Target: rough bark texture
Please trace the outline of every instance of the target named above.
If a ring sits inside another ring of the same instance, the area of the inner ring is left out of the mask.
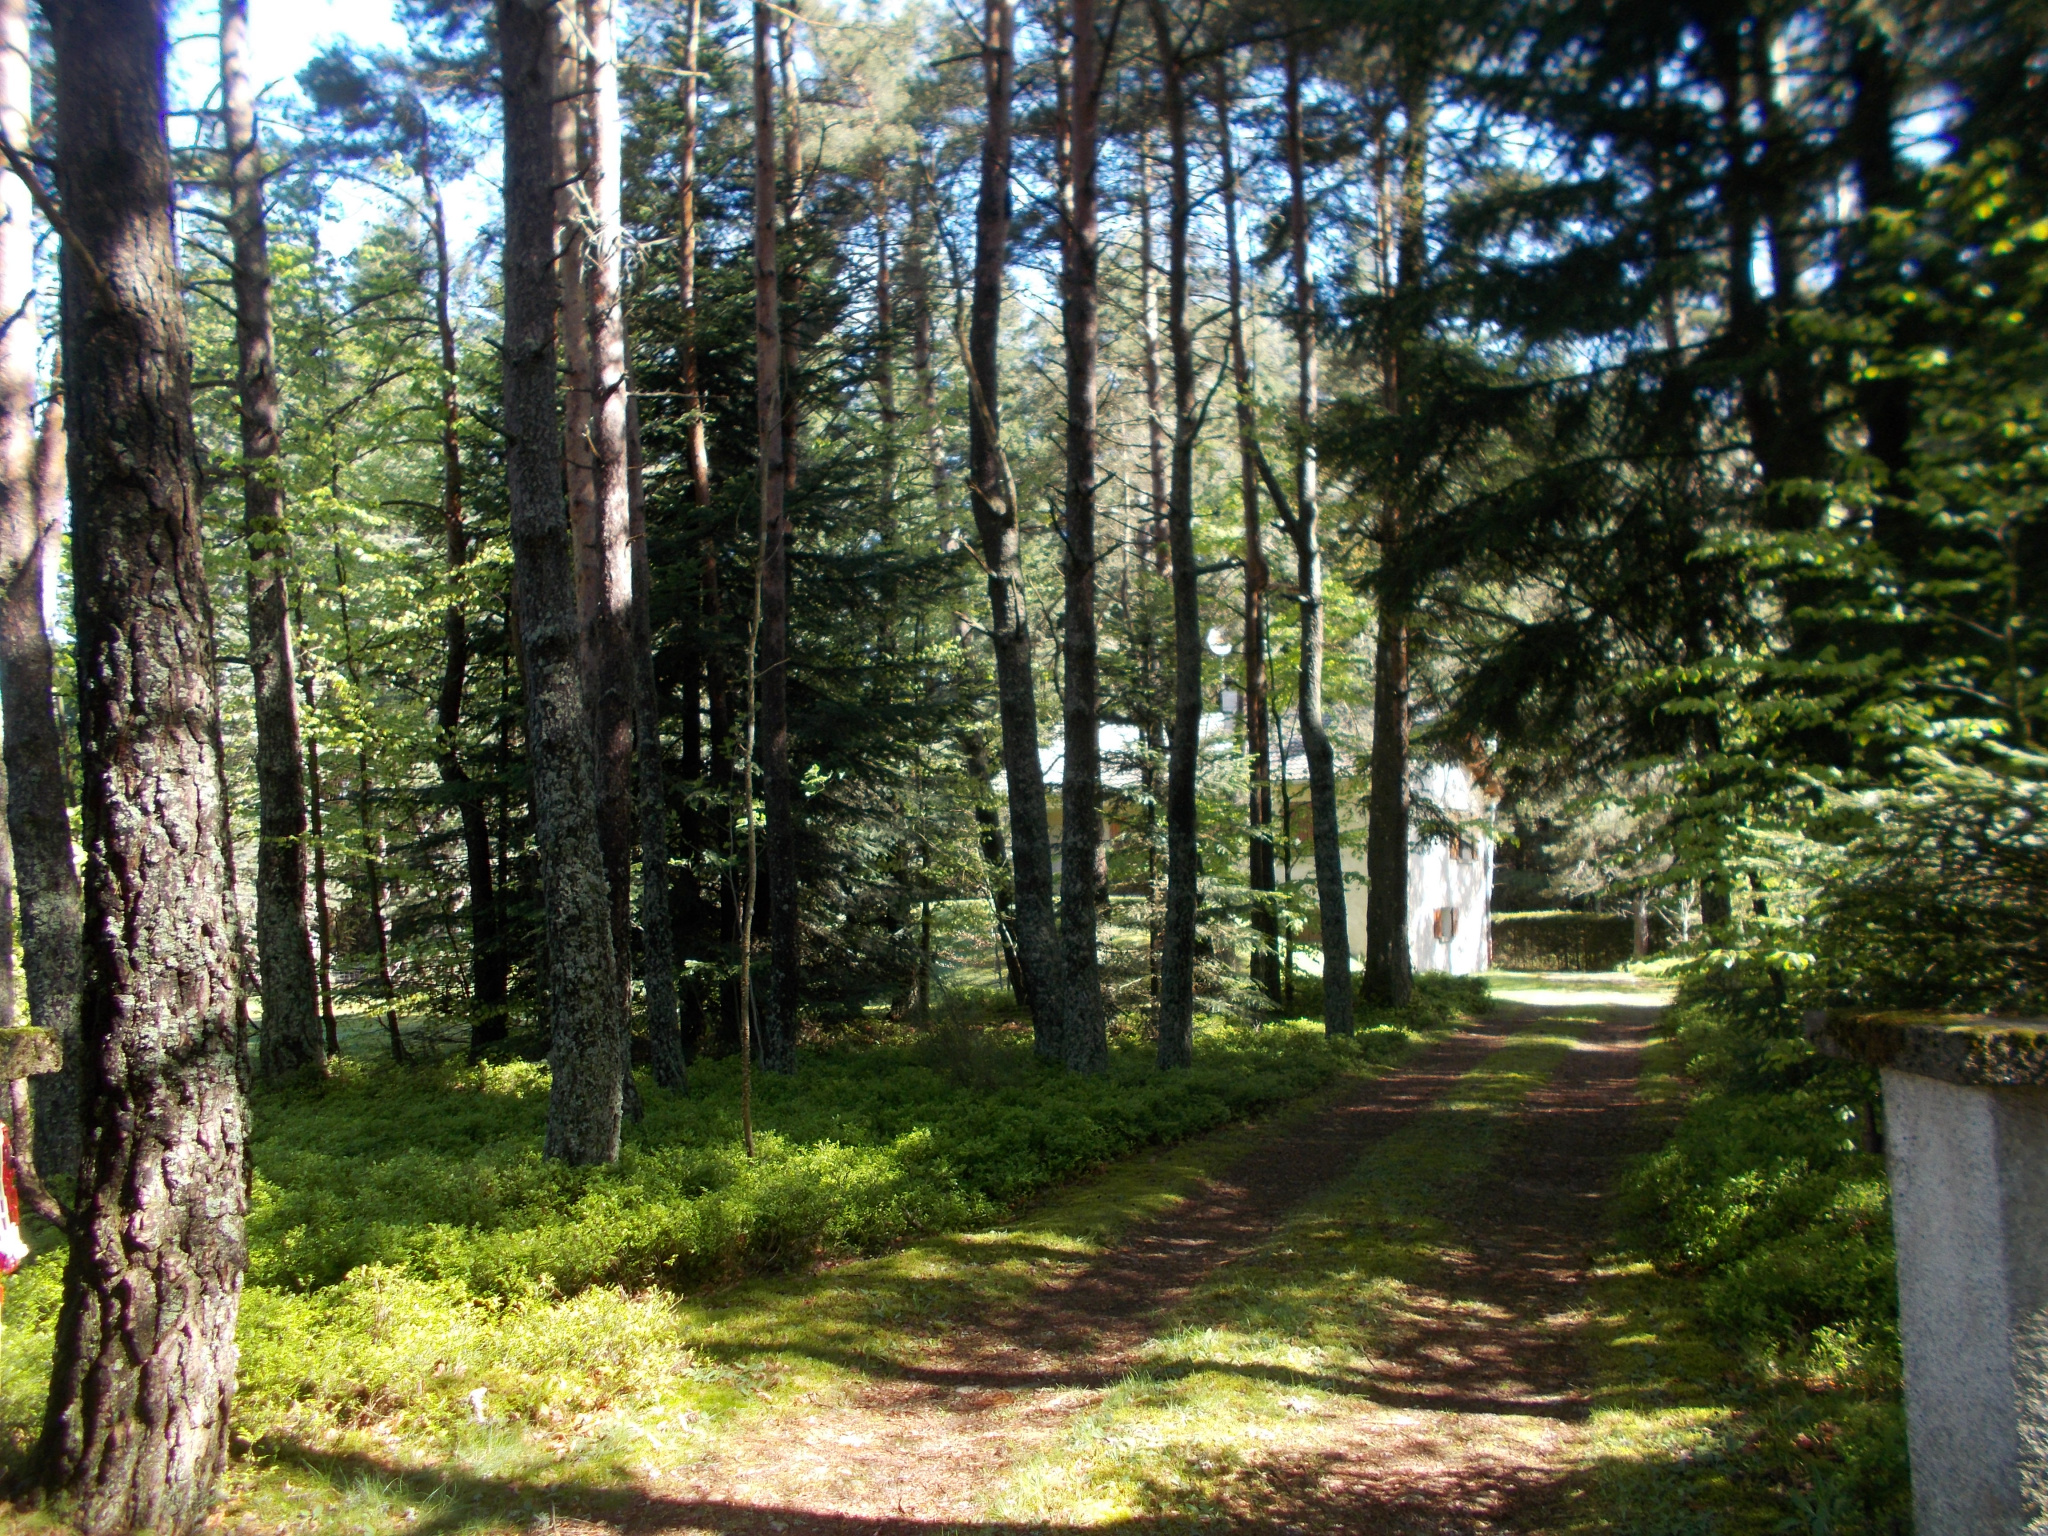
[[[1015,29],[1014,0],[986,0],[984,72],[986,106],[967,347],[970,397],[969,467],[970,501],[988,577],[990,619],[1014,862],[1017,948],[1033,1017],[1035,1050],[1044,1058],[1059,1058],[1063,1028],[1059,944],[1054,917],[1049,823],[1039,745],[1030,624],[1023,575],[1020,522],[1001,447],[998,351],[1004,271],[1009,240]]]
[[[574,559],[568,540],[562,488],[562,438],[555,391],[552,69],[549,12],[521,0],[498,0],[505,135],[505,194],[503,395],[516,610],[527,700],[527,741],[548,939],[548,988],[552,1033],[546,1155],[574,1163],[612,1162],[618,1151],[623,1077],[617,1024],[619,991],[611,934],[609,889],[598,839],[595,754],[579,671]]]
[[[1317,404],[1316,299],[1307,257],[1308,217],[1302,140],[1300,55],[1290,50],[1286,57],[1286,150],[1290,179],[1290,245],[1295,291],[1298,365],[1297,423],[1299,454],[1292,532],[1296,555],[1300,623],[1298,712],[1309,779],[1314,859],[1323,960],[1323,992],[1326,1032],[1349,1035],[1355,1012],[1350,971],[1345,881],[1341,863],[1334,749],[1323,720],[1322,695],[1324,629],[1315,430]]]
[[[234,1332],[245,1262],[245,1112],[236,1054],[237,942],[210,611],[204,568],[190,399],[190,359],[171,224],[172,170],[164,129],[165,18],[156,0],[76,0],[47,12],[54,46],[59,196],[72,231],[62,255],[64,397],[68,400],[84,845],[86,1130],[39,1462],[44,1483],[73,1497],[72,1517],[86,1533],[193,1530],[205,1514],[226,1450],[236,1362]]]
[[[679,274],[683,329],[681,338],[684,405],[688,415],[686,448],[693,504],[701,518],[711,502],[711,479],[696,340],[697,154],[700,115],[698,69],[702,24],[702,0],[691,0],[683,79],[684,131],[680,149]],[[724,648],[713,640],[700,661],[706,711],[693,696],[687,700],[683,725],[686,772],[730,792],[730,712]],[[699,939],[695,952],[706,958],[723,958],[723,948],[736,938],[736,904],[731,900],[731,880],[722,880],[716,905],[690,894],[677,915],[687,932],[708,933],[709,942]],[[716,540],[706,537],[699,546],[698,600],[702,633],[715,637],[722,627]],[[683,992],[682,1048],[686,1060],[694,1060],[705,1028],[705,985],[691,979]],[[720,1040],[737,1038],[736,991],[729,981],[720,987]],[[713,840],[715,817],[693,807],[688,825],[699,844]],[[700,720],[709,714],[709,747],[706,753]]]
[[[17,177],[0,172],[0,312],[13,318],[0,335],[0,718],[8,792],[6,820],[15,855],[23,967],[30,1021],[59,1038],[64,1069],[32,1079],[34,1162],[44,1175],[72,1175],[78,1171],[84,1062],[79,1041],[81,899],[67,805],[67,783],[53,691],[53,655],[43,610],[46,571],[60,544],[64,499],[65,437],[61,397],[46,408],[39,438],[30,415],[36,391],[36,326],[30,192]],[[0,0],[0,131],[18,152],[29,148],[30,48],[26,0]]]
[[[1059,920],[1063,967],[1062,1058],[1074,1072],[1105,1071],[1109,1057],[1097,941],[1098,889],[1097,868],[1102,849],[1098,620],[1096,612],[1096,493],[1098,449],[1098,273],[1100,249],[1097,185],[1097,132],[1103,65],[1094,0],[1073,0],[1068,180],[1062,275],[1066,386],[1065,649],[1063,835]]]
[[[1167,562],[1167,450],[1160,359],[1160,332],[1153,218],[1152,140],[1149,130],[1140,134],[1138,155],[1141,310],[1141,329],[1146,410],[1149,517],[1141,526],[1138,538],[1141,557],[1154,561],[1163,570]]]
[[[558,68],[558,88],[577,92],[574,101],[558,101],[558,155],[571,155],[575,175],[567,187],[562,240],[563,328],[570,363],[567,400],[571,534],[577,554],[577,600],[583,685],[596,751],[599,837],[609,886],[613,949],[619,978],[617,1023],[621,1072],[630,1066],[630,1014],[627,995],[632,947],[632,863],[635,829],[632,763],[633,736],[632,576],[626,418],[627,409],[619,107],[611,0],[578,0],[575,26],[559,25],[565,54]],[[630,1112],[636,1097],[630,1080],[623,1087]]]
[[[469,904],[472,986],[470,1044],[472,1054],[506,1037],[509,969],[495,884],[487,806],[462,761],[458,740],[466,691],[469,653],[466,617],[460,586],[469,557],[463,460],[461,455],[457,343],[451,308],[451,266],[444,202],[427,147],[420,148],[418,169],[430,214],[435,257],[435,318],[441,366],[442,517],[446,563],[454,592],[444,614],[444,667],[437,703],[437,771],[457,807],[462,833]],[[328,987],[322,974],[322,1008],[329,1012]]]
[[[288,592],[289,540],[278,468],[280,395],[276,367],[261,159],[255,120],[255,88],[248,69],[248,0],[221,0],[219,37],[234,301],[247,575],[248,658],[253,681],[259,821],[256,863],[257,943],[263,1012],[258,1065],[270,1079],[325,1061],[305,903],[307,815]]]
[[[1363,981],[1368,997],[1379,1003],[1405,1005],[1412,991],[1409,921],[1408,861],[1410,834],[1409,745],[1411,721],[1409,626],[1412,604],[1402,573],[1407,523],[1397,494],[1384,500],[1376,523],[1380,557],[1375,644],[1374,727],[1368,797],[1366,948]],[[1401,182],[1396,211],[1396,263],[1393,300],[1394,321],[1381,371],[1388,413],[1398,417],[1404,407],[1405,374],[1426,247],[1423,226],[1430,119],[1428,70],[1412,60],[1404,71]]]
[[[1174,679],[1167,790],[1167,882],[1157,1015],[1158,1061],[1163,1068],[1192,1064],[1194,1030],[1194,952],[1199,879],[1196,784],[1200,727],[1202,650],[1193,534],[1192,459],[1197,433],[1193,348],[1188,323],[1190,189],[1187,105],[1182,54],[1174,35],[1174,18],[1161,0],[1148,0],[1162,78],[1162,102],[1170,140],[1168,245],[1168,338],[1173,384],[1173,430],[1167,511],[1174,621]]]
[[[760,747],[764,782],[764,834],[770,953],[770,984],[761,1022],[760,1058],[769,1071],[793,1072],[799,987],[795,830],[796,790],[789,748],[787,689],[788,657],[788,549],[791,531],[787,508],[786,416],[781,373],[786,355],[779,296],[774,80],[769,37],[770,9],[755,3],[754,108],[755,149],[754,230],[758,459],[760,481],[758,678]]]
[[[327,1051],[330,1056],[339,1054],[338,1025],[334,1010],[332,978],[333,928],[329,901],[324,832],[323,787],[317,739],[306,741],[309,797],[308,803],[313,852],[316,954],[321,1011]],[[304,685],[308,707],[312,702],[310,679]]]
[[[629,398],[627,425],[628,477],[631,516],[632,646],[635,760],[641,867],[640,927],[642,932],[646,1021],[655,1084],[674,1091],[684,1090],[687,1079],[676,982],[674,929],[669,902],[668,810],[661,736],[661,695],[655,669],[652,632],[652,573],[648,550],[637,403]]]
[[[1215,88],[1227,270],[1229,342],[1239,455],[1244,551],[1243,698],[1248,764],[1248,887],[1252,896],[1251,925],[1256,938],[1250,977],[1276,1006],[1281,1001],[1274,847],[1272,836],[1271,759],[1266,670],[1265,605],[1270,577],[1263,545],[1263,522],[1259,505],[1257,428],[1253,381],[1244,328],[1243,280],[1238,235],[1238,190],[1231,125],[1232,93],[1227,64],[1216,64]]]

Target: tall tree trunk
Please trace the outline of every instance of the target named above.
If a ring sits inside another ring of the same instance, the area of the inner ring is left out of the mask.
[[[1373,741],[1368,791],[1366,989],[1375,1002],[1405,1005],[1412,991],[1408,871],[1410,831],[1409,742],[1411,725],[1410,618],[1412,603],[1405,573],[1406,522],[1398,492],[1383,501],[1376,524],[1380,563],[1375,644]],[[1396,210],[1393,324],[1381,371],[1387,411],[1398,419],[1405,409],[1414,329],[1413,312],[1423,277],[1430,72],[1419,58],[1404,64],[1402,83],[1401,183]]]
[[[641,867],[640,927],[642,932],[646,1018],[653,1074],[657,1086],[681,1092],[687,1083],[676,979],[674,926],[670,911],[668,813],[661,731],[661,696],[654,661],[652,626],[652,571],[644,503],[643,466],[637,400],[629,398],[627,422],[628,476],[631,514],[632,644],[634,723]]]
[[[558,151],[576,177],[561,189],[563,326],[570,361],[567,398],[571,534],[577,553],[577,596],[583,688],[596,750],[599,837],[609,886],[613,952],[617,968],[619,1055],[625,1105],[637,1117],[637,1094],[630,1078],[630,1014],[627,995],[632,947],[632,863],[635,827],[632,764],[634,713],[631,645],[632,575],[628,476],[619,103],[611,0],[578,0],[575,27],[557,22],[562,51],[557,87],[568,100],[558,101]]]
[[[875,304],[876,391],[881,430],[880,524],[884,541],[894,541],[896,512],[899,415],[897,402],[895,364],[896,321],[891,261],[890,208],[886,159],[875,176],[876,271]]]
[[[908,243],[906,249],[906,282],[912,305],[912,365],[917,388],[930,487],[935,511],[946,506],[948,478],[941,437],[932,344],[933,303],[931,289],[930,246],[933,235],[924,207],[925,169],[921,164],[911,188]]]
[[[400,1029],[395,982],[391,965],[389,925],[385,909],[386,887],[384,877],[385,840],[374,816],[374,792],[367,753],[357,752],[357,812],[363,844],[362,864],[364,897],[375,945],[380,989],[385,1005],[385,1023],[393,1061],[403,1066],[410,1059]]]
[[[1080,1073],[1107,1070],[1109,1056],[1097,940],[1098,866],[1102,845],[1098,620],[1096,612],[1096,498],[1098,471],[1098,272],[1100,253],[1097,183],[1098,115],[1107,60],[1097,31],[1095,0],[1072,0],[1068,186],[1064,212],[1062,289],[1066,372],[1065,660],[1062,872],[1059,913],[1064,1011],[1062,1050],[1067,1067]]]
[[[505,135],[505,195],[503,392],[507,480],[517,619],[527,701],[527,742],[548,939],[548,994],[552,1031],[547,1156],[574,1163],[607,1163],[617,1157],[624,1076],[619,1056],[617,964],[613,952],[609,891],[597,826],[595,749],[580,678],[575,570],[562,495],[563,444],[555,394],[552,64],[549,13],[523,0],[498,0]]]
[[[307,820],[288,594],[290,554],[280,471],[279,406],[262,170],[255,118],[255,91],[247,66],[248,0],[221,0],[219,34],[237,352],[247,577],[248,658],[253,680],[260,833],[256,861],[257,932],[263,1011],[259,1059],[263,1076],[275,1078],[325,1061],[305,905]]]
[[[460,585],[469,557],[461,444],[457,339],[450,306],[452,274],[444,202],[427,147],[421,146],[416,167],[428,207],[435,254],[434,310],[441,366],[442,521],[446,562],[453,591],[444,615],[444,667],[437,703],[437,770],[456,805],[462,831],[469,904],[472,991],[471,1054],[506,1037],[509,966],[495,888],[487,807],[464,766],[459,745],[469,654],[466,617]]]
[[[84,1148],[39,1458],[41,1481],[75,1500],[68,1514],[90,1536],[138,1530],[185,1533],[202,1521],[226,1453],[236,1358],[234,1332],[246,1259],[245,1115],[235,1042],[236,934],[219,715],[190,399],[190,359],[171,221],[174,182],[165,128],[165,16],[156,0],[74,0],[47,13],[54,47],[59,197],[70,228],[61,253],[64,391],[68,411],[85,877]]]
[[[384,839],[376,818],[369,755],[359,746],[357,753],[356,807],[361,844],[362,891],[374,941],[389,1044],[394,1062],[403,1066],[409,1059],[400,1030],[395,983],[391,967],[389,929],[385,911]],[[363,679],[354,647],[346,564],[338,543],[332,553],[345,676],[358,697],[363,693]]]
[[[309,799],[309,818],[313,849],[313,868],[319,995],[326,1049],[329,1056],[339,1055],[338,1024],[333,1003],[332,966],[333,936],[332,916],[328,897],[322,780],[317,740],[309,738],[306,743]],[[310,682],[308,678],[306,703],[311,704]]]
[[[1323,960],[1324,1019],[1328,1034],[1350,1034],[1353,1028],[1354,1004],[1350,972],[1345,881],[1342,867],[1334,749],[1323,719],[1324,608],[1319,526],[1319,492],[1314,434],[1317,405],[1317,322],[1314,284],[1308,263],[1308,219],[1301,117],[1301,60],[1297,50],[1287,51],[1285,87],[1286,151],[1290,181],[1290,247],[1295,291],[1298,369],[1297,424],[1299,456],[1292,533],[1295,546],[1300,622],[1298,711],[1309,780],[1312,835]]]
[[[801,430],[801,403],[799,387],[801,359],[800,317],[795,313],[804,286],[797,241],[803,214],[802,152],[793,17],[794,0],[778,6],[774,14],[781,112],[780,117],[782,166],[779,203],[781,221],[778,262],[781,289],[781,356],[785,503],[795,492],[798,484]]]
[[[1110,1038],[1102,1006],[1102,966],[1096,945],[1097,866],[1102,854],[1102,708],[1096,599],[1096,361],[1102,233],[1096,200],[1096,132],[1106,61],[1096,29],[1095,0],[1073,0],[1073,66],[1067,123],[1067,203],[1061,248],[1061,320],[1067,344],[1067,548],[1064,553],[1067,605],[1067,678],[1059,921],[1065,1018],[1060,1047],[1072,1071],[1104,1071],[1110,1064]]]
[[[1160,359],[1160,332],[1154,228],[1152,142],[1149,128],[1141,132],[1138,145],[1141,326],[1145,394],[1149,509],[1138,536],[1140,555],[1163,568],[1167,563],[1167,450]]]
[[[991,909],[1000,961],[1000,973],[1016,1004],[1025,1005],[1029,992],[1023,981],[1015,940],[1013,895],[1000,815],[996,806],[993,787],[994,770],[985,733],[970,730],[960,737],[963,771],[968,783],[979,847],[989,885]]]
[[[696,192],[700,105],[698,66],[702,26],[702,0],[690,0],[683,89],[684,131],[680,154],[681,170],[679,286],[683,316],[682,371],[691,500],[700,521],[706,518],[713,497],[697,343],[696,255],[698,239]],[[702,771],[711,783],[729,791],[731,727],[725,649],[720,639],[721,609],[716,540],[706,534],[698,549],[698,593],[705,708],[690,698],[685,719],[685,753],[691,775]],[[704,1031],[704,987],[693,979],[684,993],[686,1013],[681,1025],[684,1058],[693,1061]],[[737,906],[726,898],[730,882],[721,880],[715,932],[721,945],[736,939]],[[679,915],[700,931],[710,922],[710,905],[688,885]],[[721,985],[721,1037],[737,1038],[736,989]],[[717,821],[694,809],[687,824],[700,847]],[[709,713],[709,750],[700,758],[701,717]]]
[[[795,817],[797,797],[789,746],[787,687],[788,663],[788,551],[792,533],[786,500],[789,484],[782,371],[788,356],[779,292],[774,84],[770,45],[770,7],[756,0],[754,74],[755,181],[754,231],[758,457],[760,481],[759,704],[763,777],[771,985],[762,1023],[761,1060],[770,1071],[794,1072],[799,976]]]
[[[987,572],[1003,760],[1009,806],[1017,908],[1017,943],[1033,1018],[1035,1051],[1044,1058],[1060,1059],[1063,1028],[1060,952],[1054,917],[1049,822],[1039,744],[1030,623],[1024,582],[1019,514],[1002,449],[998,353],[1004,271],[1009,241],[1015,34],[1015,0],[985,0],[983,61],[986,103],[967,352],[970,398],[969,470],[970,500]]]
[[[32,1079],[34,1162],[43,1175],[73,1175],[78,1171],[82,1128],[80,1104],[85,1066],[79,1041],[81,899],[67,804],[67,782],[53,688],[54,661],[43,608],[46,572],[59,547],[64,506],[65,439],[61,396],[47,405],[39,438],[31,415],[35,398],[38,330],[34,300],[34,251],[29,187],[9,172],[0,175],[0,312],[13,318],[0,333],[0,722],[8,790],[7,824],[15,855],[25,985],[31,1022],[58,1037],[63,1053],[63,1070]],[[0,0],[0,135],[24,156],[30,148],[30,42],[26,0]]]
[[[1230,364],[1235,394],[1244,544],[1244,700],[1249,766],[1248,815],[1249,846],[1248,877],[1255,944],[1250,976],[1275,1006],[1281,1001],[1274,847],[1272,837],[1271,758],[1267,702],[1265,606],[1270,577],[1263,546],[1263,521],[1259,507],[1257,429],[1252,375],[1245,335],[1243,285],[1238,232],[1238,189],[1231,129],[1232,93],[1228,64],[1217,62],[1215,85],[1226,253]]]
[[[1174,678],[1172,724],[1168,750],[1167,819],[1167,884],[1158,1009],[1158,1061],[1163,1068],[1192,1064],[1194,1036],[1194,953],[1199,881],[1196,795],[1202,691],[1202,652],[1193,533],[1193,454],[1198,427],[1194,394],[1194,358],[1188,318],[1190,191],[1188,120],[1183,57],[1174,34],[1174,19],[1162,0],[1148,0],[1161,71],[1163,106],[1170,140],[1168,338],[1172,372],[1174,426],[1167,508],[1174,620]]]

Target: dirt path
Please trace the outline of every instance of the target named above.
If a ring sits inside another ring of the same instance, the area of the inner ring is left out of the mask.
[[[652,1487],[630,1530],[869,1536],[941,1527],[999,1529],[981,1517],[988,1497],[1017,1466],[1055,1447],[1076,1416],[1126,1373],[1162,1317],[1219,1268],[1256,1250],[1301,1202],[1329,1185],[1519,1031],[1542,1023],[1549,1010],[1513,1006],[1443,1041],[1396,1073],[1349,1085],[1319,1112],[1265,1138],[1221,1179],[1005,1315],[949,1322],[939,1346],[911,1367],[872,1377],[842,1399],[785,1412]],[[1598,1231],[1597,1203],[1630,1139],[1633,1084],[1648,1011],[1619,1009],[1583,1034],[1555,1073],[1516,1108],[1494,1166],[1446,1216],[1462,1241],[1432,1283],[1408,1287],[1388,1344],[1335,1411],[1317,1411],[1220,1506],[1227,1528],[1418,1533],[1534,1529],[1572,1455],[1586,1411],[1573,1325],[1583,1310],[1584,1254]]]

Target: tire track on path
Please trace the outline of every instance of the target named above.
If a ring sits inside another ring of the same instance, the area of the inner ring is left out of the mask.
[[[1289,1117],[1219,1177],[1072,1273],[1041,1287],[1024,1304],[995,1317],[951,1323],[938,1349],[917,1360],[893,1362],[840,1402],[776,1417],[720,1446],[653,1496],[630,1527],[636,1531],[803,1532],[871,1536],[894,1529],[974,1526],[981,1502],[1016,1465],[1049,1446],[1072,1417],[1125,1375],[1159,1320],[1220,1267],[1257,1249],[1296,1208],[1350,1171],[1369,1147],[1404,1126],[1539,1014],[1507,1007],[1467,1025],[1391,1072],[1341,1083],[1333,1098],[1307,1116]]]

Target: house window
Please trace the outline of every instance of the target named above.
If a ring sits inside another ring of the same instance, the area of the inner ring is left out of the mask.
[[[1479,854],[1476,841],[1460,836],[1455,836],[1451,839],[1450,852],[1453,860],[1463,863],[1475,862]]]
[[[1436,909],[1434,917],[1434,937],[1439,941],[1447,941],[1454,937],[1457,931],[1458,912],[1456,908],[1447,906]]]

